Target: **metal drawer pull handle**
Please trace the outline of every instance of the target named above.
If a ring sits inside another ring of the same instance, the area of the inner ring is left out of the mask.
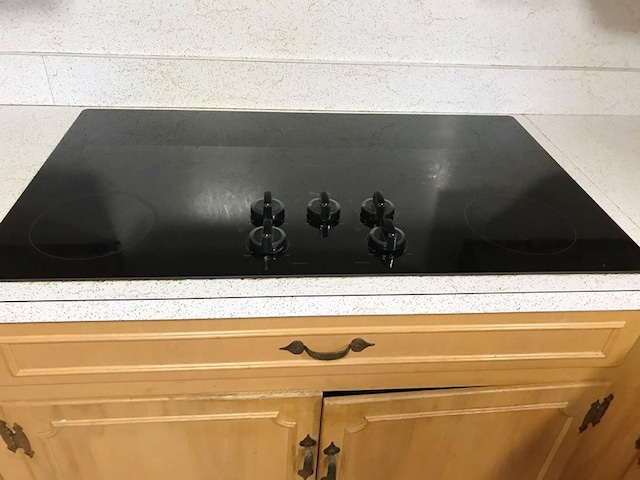
[[[305,480],[314,473],[313,466],[313,456],[312,447],[316,446],[316,441],[309,436],[311,435],[308,435],[298,444],[302,447],[304,447],[304,455],[303,468],[296,473]]]
[[[351,351],[356,352],[360,352],[369,347],[376,345],[359,338],[355,338],[350,343],[350,344],[343,349],[335,352],[316,352],[310,349],[301,341],[297,340],[284,347],[281,347],[280,350],[285,350],[297,355],[299,355],[305,352],[313,359],[324,361],[336,360],[344,357]]]
[[[333,442],[322,452],[328,456],[328,468],[327,475],[320,480],[336,480],[336,469],[337,471],[336,464],[335,455],[339,453],[340,449]]]
[[[640,450],[640,438],[638,438],[635,443],[635,445],[636,449]],[[639,457],[638,464],[639,466],[640,464],[640,459]]]

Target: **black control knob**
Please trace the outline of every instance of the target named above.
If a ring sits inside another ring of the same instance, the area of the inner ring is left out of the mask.
[[[385,256],[398,257],[402,255],[407,245],[405,233],[400,229],[395,227],[392,220],[385,219],[382,225],[372,228],[369,233],[368,240],[369,247],[374,254],[381,256]]]
[[[364,200],[361,205],[361,212],[360,217],[363,224],[372,227],[376,225],[382,225],[384,219],[393,219],[395,212],[395,205],[390,201],[385,199],[381,191],[376,191],[371,198]]]
[[[249,234],[248,247],[252,254],[259,256],[277,256],[284,253],[288,246],[288,240],[285,232],[280,228],[273,226],[272,220],[264,219],[263,226],[252,229]]]
[[[339,223],[340,215],[340,205],[334,200],[330,199],[327,191],[322,191],[319,197],[310,201],[307,206],[307,220],[310,225],[320,228],[326,228],[335,226]]]
[[[284,222],[285,214],[285,208],[283,202],[277,199],[273,198],[270,191],[265,191],[263,199],[255,201],[251,204],[251,223],[257,227],[262,227],[264,219],[268,219],[272,220],[274,226],[279,226]]]

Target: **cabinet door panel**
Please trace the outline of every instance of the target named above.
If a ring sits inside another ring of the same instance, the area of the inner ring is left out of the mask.
[[[594,383],[513,387],[500,389],[478,388],[331,398],[324,399],[321,450],[333,441],[342,451],[336,456],[339,480],[386,480],[390,478],[423,478],[432,480],[549,480],[556,477],[570,454],[579,434],[578,427],[591,402],[605,391],[606,385]],[[322,455],[319,467],[322,476],[327,470],[327,458]]]
[[[634,457],[632,465],[629,468],[625,474],[624,478],[621,480],[636,480],[640,479],[640,465],[637,457],[638,456]]]
[[[14,421],[19,421],[27,432],[36,453],[29,466],[32,472],[17,476],[15,480],[104,480],[118,478],[134,478],[138,480],[155,480],[175,478],[241,480],[252,478],[280,480],[293,480],[303,461],[303,452],[298,443],[308,434],[317,439],[321,402],[319,393],[309,396],[259,397],[233,397],[222,399],[185,399],[179,400],[157,399],[107,402],[103,403],[15,406],[4,406],[4,412]]]

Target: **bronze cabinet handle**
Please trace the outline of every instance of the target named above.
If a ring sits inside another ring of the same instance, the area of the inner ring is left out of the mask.
[[[309,436],[311,435],[307,435],[299,444],[300,446],[304,448],[304,458],[302,470],[298,470],[297,474],[305,480],[313,474],[313,454],[312,447],[316,446],[316,441]]]
[[[639,450],[640,450],[640,438],[638,438],[635,443],[635,448]],[[640,465],[640,458],[639,456],[638,465]]]
[[[359,338],[355,338],[344,348],[335,352],[317,352],[310,349],[301,341],[297,340],[284,347],[281,347],[280,350],[285,350],[291,352],[292,354],[299,355],[305,352],[313,359],[324,361],[329,361],[343,358],[351,351],[356,352],[360,352],[369,347],[376,345]]]
[[[327,475],[320,480],[336,480],[336,473],[337,467],[336,462],[335,455],[339,453],[340,449],[332,442],[328,447],[324,449],[323,453],[328,456],[328,468]]]

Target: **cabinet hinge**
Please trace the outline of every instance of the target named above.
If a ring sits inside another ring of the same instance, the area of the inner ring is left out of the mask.
[[[8,427],[5,421],[0,420],[0,435],[6,444],[8,449],[13,452],[16,453],[19,448],[23,450],[26,455],[32,458],[34,456],[34,452],[31,448],[30,443],[20,424],[13,424],[13,430]]]
[[[599,423],[609,407],[611,402],[614,398],[614,394],[610,394],[601,402],[597,400],[591,404],[591,408],[587,413],[579,429],[580,433],[584,432],[588,427],[590,423],[593,426],[595,426]]]

